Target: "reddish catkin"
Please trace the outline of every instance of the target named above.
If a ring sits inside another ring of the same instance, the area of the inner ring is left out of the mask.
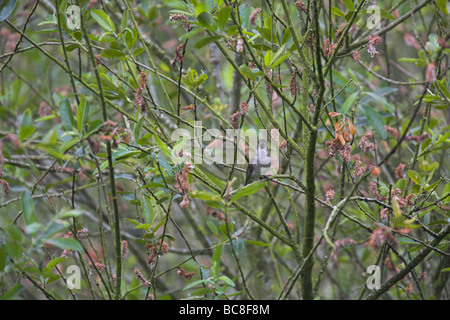
[[[121,253],[122,260],[124,259],[127,253],[128,248],[128,244],[127,240],[123,240],[122,242]]]
[[[326,193],[326,200],[329,202],[331,202],[333,199],[335,195],[335,190],[333,189],[329,189]]]
[[[349,246],[353,246],[357,244],[356,243],[354,239],[349,238],[345,238],[343,239],[339,239],[335,241],[334,246],[335,244],[335,249],[333,252],[330,257],[335,265],[338,261],[337,259],[339,255],[340,248]]]
[[[182,268],[179,268],[178,272],[177,270],[177,274],[184,278],[189,280],[190,279],[195,275],[195,272],[188,272]]]
[[[376,45],[382,42],[382,39],[378,36],[375,34],[370,34],[368,38],[369,42],[368,43],[367,50],[373,59],[374,56],[381,54],[377,51],[376,46]]]
[[[353,54],[353,58],[355,62],[359,62],[361,59],[360,53],[357,51],[353,51],[352,54]]]
[[[182,208],[185,208],[189,206],[189,197],[185,194],[182,201],[181,201],[179,205],[181,209]]]
[[[398,166],[397,166],[395,170],[395,174],[397,179],[401,179],[404,178],[404,170],[406,166],[405,164],[401,163],[400,162]]]
[[[238,38],[236,45],[236,51],[239,52],[243,52],[244,50],[244,42],[242,38]]]
[[[394,136],[398,141],[401,137],[401,134],[400,133],[397,129],[387,125],[386,124],[385,129],[389,132],[393,134],[391,135],[395,135]]]
[[[5,141],[9,141],[14,147],[14,148],[18,148],[20,146],[19,139],[17,135],[12,133],[8,133],[4,138]]]
[[[191,188],[189,183],[188,176],[189,172],[195,167],[192,164],[188,163],[186,163],[182,171],[181,172],[177,172],[175,176],[175,182],[174,186],[179,192],[183,194],[185,193],[189,193],[189,192]]]
[[[146,83],[146,74],[143,72],[141,72],[140,75],[140,85],[138,89],[137,90],[135,97],[135,101],[136,105],[140,107],[142,113],[145,113],[145,102],[143,96],[142,98],[142,93],[145,87]]]
[[[9,194],[11,189],[9,184],[6,180],[0,179],[0,185],[2,185],[4,191],[4,195],[6,198]],[[0,170],[1,172],[1,168]]]
[[[245,102],[241,102],[240,105],[240,112],[241,116],[244,116],[248,114],[248,104]]]
[[[426,70],[426,79],[428,83],[433,83],[436,79],[436,66],[435,62],[432,62],[428,64]]]
[[[184,29],[189,32],[193,27],[194,26],[186,21],[188,21],[188,17],[183,14],[170,14],[169,19],[170,22],[175,22],[179,21],[184,22],[183,25]]]
[[[398,243],[395,237],[391,233],[388,229],[381,227],[374,230],[368,240],[367,244],[373,248],[378,249],[386,242],[395,247],[397,247]]]
[[[356,177],[361,176],[366,171],[366,167],[364,167],[362,166],[362,162],[360,160],[356,160],[353,172],[353,176]]]
[[[299,14],[300,16],[302,11],[303,12],[306,14],[307,14],[307,8],[304,2],[300,1],[296,1],[294,4],[296,7]]]
[[[142,286],[146,287],[150,287],[151,283],[145,278],[139,269],[135,268],[134,271],[134,273],[137,279],[138,279]]]
[[[172,68],[173,67],[175,67],[176,63],[180,63],[183,62],[184,58],[183,52],[184,48],[184,44],[181,44],[175,48],[174,58],[171,61]]]
[[[77,231],[77,237],[82,237],[80,236],[84,235],[88,234],[88,230],[87,228],[83,228]]]
[[[259,15],[260,14],[262,10],[260,8],[256,8],[252,13],[249,18],[249,23],[253,26],[257,25],[256,24],[256,20]]]
[[[323,47],[324,56],[328,58],[332,55],[335,48],[337,44],[335,43],[331,43],[331,42],[328,37],[324,42],[324,49]]]
[[[215,218],[216,218],[220,221],[224,221],[225,219],[225,215],[221,212],[217,210],[207,206],[206,209],[206,214]]]
[[[240,125],[239,126],[239,121],[241,117],[241,114],[239,110],[231,115],[231,123],[234,129],[239,129]]]
[[[292,75],[290,79],[289,85],[290,93],[292,97],[295,97],[297,93],[297,82],[296,71],[292,72]]]

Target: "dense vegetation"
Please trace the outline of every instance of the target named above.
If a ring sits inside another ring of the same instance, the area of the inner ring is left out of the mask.
[[[450,5],[446,0],[311,1],[275,0],[38,1],[1,0],[0,11],[0,190],[0,297],[8,299],[449,299],[448,277],[450,269],[449,91]],[[229,131],[268,130],[272,172],[245,185],[246,167],[257,144],[226,135]],[[208,153],[217,160],[222,153],[232,157],[211,163],[194,161],[197,154]],[[238,149],[247,161],[237,162]],[[173,137],[182,130],[191,136]]]

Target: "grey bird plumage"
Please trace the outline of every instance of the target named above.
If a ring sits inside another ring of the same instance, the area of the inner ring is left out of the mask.
[[[245,185],[246,185],[254,181],[259,179],[263,175],[263,169],[271,167],[271,158],[268,149],[267,141],[261,138],[258,143],[257,148],[255,154],[249,162],[246,172],[246,178]]]

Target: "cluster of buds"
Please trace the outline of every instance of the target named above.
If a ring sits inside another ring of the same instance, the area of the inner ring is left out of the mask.
[[[184,22],[183,25],[184,29],[189,32],[193,27],[194,26],[186,21],[188,21],[188,17],[183,14],[170,14],[169,21],[171,22],[175,22],[180,21]]]
[[[369,131],[367,131],[363,137],[361,139],[359,145],[358,143],[358,148],[362,150],[366,153],[372,151],[373,151],[377,148],[376,147],[375,143],[371,142],[368,142],[368,140],[373,138],[373,134],[374,134],[373,130]]]
[[[252,13],[249,18],[249,23],[253,26],[257,25],[256,24],[256,20],[258,16],[261,12],[262,10],[260,8],[256,8]]]
[[[231,123],[235,129],[239,129],[240,125],[239,124],[239,120],[248,113],[248,104],[245,102],[241,102],[239,109],[239,110],[232,114],[230,120],[231,118]]]
[[[295,97],[297,93],[297,78],[296,71],[294,70],[290,79],[289,86],[289,90],[292,97]]]
[[[382,40],[379,36],[375,34],[371,34],[368,38],[368,45],[367,49],[372,58],[377,55],[379,55],[379,53],[376,48],[375,46],[380,43],[382,42]]]
[[[181,44],[175,48],[174,58],[171,61],[172,68],[173,66],[174,68],[177,62],[179,63],[183,62],[184,58],[184,44]]]
[[[345,116],[340,113],[334,112],[330,112],[329,115],[331,117],[336,117],[342,115],[342,119],[338,120],[334,126],[335,133],[335,137],[334,142],[339,143],[343,146],[347,143],[345,142],[350,142],[353,138],[353,137],[357,132],[357,131],[350,119],[345,117]]]
[[[136,105],[140,107],[142,113],[145,113],[145,102],[143,97],[142,96],[142,92],[144,89],[146,84],[147,78],[145,73],[143,72],[141,72],[140,77],[140,85],[136,92],[135,101]]]
[[[177,274],[184,278],[189,280],[190,279],[195,275],[195,272],[188,272],[182,268],[179,268],[177,272]]]
[[[175,176],[175,182],[174,186],[176,190],[182,194],[183,194],[183,199],[181,203],[180,201],[180,208],[184,208],[188,207],[189,203],[189,199],[188,195],[191,189],[191,186],[190,186],[188,177],[189,173],[194,167],[191,163],[186,163],[182,171],[181,172],[177,172]]]
[[[109,142],[113,141],[112,147],[117,146],[122,142],[127,143],[134,140],[133,134],[131,130],[117,127],[117,123],[113,121],[109,120],[102,125],[99,131],[97,138],[95,138],[92,136],[88,138],[88,141],[92,151],[94,154],[98,153],[100,146],[100,142],[105,142],[109,141]]]
[[[397,239],[395,237],[390,231],[390,230],[384,227],[379,227],[373,231],[367,243],[365,243],[375,249],[379,249],[383,244],[387,242],[388,243],[395,247],[397,247],[398,243]]]
[[[221,212],[218,210],[207,206],[206,209],[206,214],[215,218],[216,218],[220,221],[224,221],[225,219],[225,215]]]
[[[164,241],[163,241],[161,246],[161,240],[158,240],[157,244],[155,246],[153,243],[147,244],[144,246],[149,249],[150,253],[150,254],[147,260],[147,263],[150,268],[152,267],[155,260],[158,254],[163,255],[167,254],[169,250],[168,249],[168,244]]]
[[[0,165],[0,184],[3,186],[4,192],[5,197],[7,197],[10,191],[10,186],[8,182],[2,179],[1,179],[3,175],[2,167]]]
[[[135,268],[134,273],[137,279],[138,279],[142,286],[146,287],[150,287],[151,285],[151,284],[143,275],[139,269]]]
[[[339,253],[340,248],[349,246],[353,246],[357,244],[356,243],[354,239],[349,238],[345,238],[343,239],[339,239],[335,241],[334,246],[335,244],[335,249],[333,252],[330,257],[333,262],[334,265],[337,265]]]
[[[304,12],[306,15],[307,13],[307,8],[304,2],[300,1],[296,1],[294,4],[296,7],[299,14],[300,16],[301,12]]]
[[[331,43],[330,39],[328,37],[326,40],[325,38],[323,52],[325,57],[328,58],[332,55],[334,51],[337,44],[338,43]]]
[[[122,243],[121,250],[121,254],[122,260],[124,259],[127,253],[128,248],[128,244],[127,240],[123,240]]]

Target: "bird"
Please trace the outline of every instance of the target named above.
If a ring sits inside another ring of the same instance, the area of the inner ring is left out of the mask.
[[[255,154],[249,162],[246,172],[246,178],[244,186],[256,180],[260,179],[260,177],[264,175],[264,168],[271,168],[271,158],[268,149],[267,141],[261,138],[258,143],[257,148]]]

